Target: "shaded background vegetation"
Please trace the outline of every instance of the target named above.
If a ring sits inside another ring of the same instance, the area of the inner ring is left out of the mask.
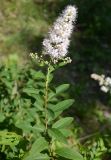
[[[93,72],[106,75],[111,77],[111,11],[111,1],[101,0],[36,0],[22,0],[18,1],[12,0],[0,0],[0,61],[7,61],[9,57],[13,55],[13,54],[18,56],[18,62],[20,65],[26,63],[30,52],[37,52],[41,51],[42,47],[42,41],[46,34],[49,28],[52,24],[55,19],[59,14],[64,7],[68,4],[75,4],[78,9],[78,16],[75,31],[72,36],[71,40],[71,44],[69,49],[69,53],[72,59],[72,63],[65,68],[56,73],[59,78],[59,82],[56,78],[56,83],[65,82],[69,82],[71,85],[71,89],[70,93],[71,97],[75,99],[75,103],[73,108],[67,113],[75,117],[75,120],[79,126],[78,129],[81,135],[85,135],[90,134],[97,132],[101,132],[105,134],[110,133],[110,124],[111,110],[110,108],[111,104],[110,95],[102,93],[99,89],[98,84],[92,80],[91,81],[90,74]]]

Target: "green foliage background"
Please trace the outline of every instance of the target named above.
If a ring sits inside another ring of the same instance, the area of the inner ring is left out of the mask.
[[[100,92],[98,86],[95,82],[90,79],[90,74],[94,72],[102,74],[101,73],[111,76],[111,30],[111,2],[104,0],[38,0],[0,0],[0,62],[6,63],[6,66],[10,66],[10,59],[17,59],[17,64],[24,66],[29,60],[29,52],[37,52],[41,51],[42,47],[42,41],[46,34],[49,28],[52,24],[63,8],[68,4],[75,4],[78,9],[78,16],[75,31],[72,36],[71,40],[71,44],[69,50],[69,54],[73,60],[71,64],[67,67],[57,72],[57,78],[54,83],[56,84],[64,81],[64,83],[71,83],[71,92],[69,93],[71,97],[75,99],[75,103],[71,109],[67,114],[75,117],[74,128],[74,133],[75,139],[80,138],[81,146],[81,152],[88,157],[87,160],[110,160],[111,155],[110,150],[111,145],[109,143],[111,131],[110,129],[111,127],[110,123],[111,111],[110,107],[111,105],[110,95],[106,95]],[[10,89],[10,85],[7,79],[7,88]],[[21,79],[24,77],[24,73],[21,73],[22,76]],[[4,114],[0,116],[4,119]],[[61,80],[61,74],[63,78]],[[102,153],[104,156],[101,157]],[[2,69],[0,75],[1,77]],[[7,77],[9,73],[8,71]],[[14,75],[15,77],[18,75]]]

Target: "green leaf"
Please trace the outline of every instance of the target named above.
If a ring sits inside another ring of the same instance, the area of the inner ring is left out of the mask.
[[[18,144],[21,138],[21,136],[16,134],[17,133],[12,132],[2,131],[0,131],[0,145],[5,145],[14,146]]]
[[[56,94],[59,94],[65,91],[69,88],[70,85],[68,84],[63,84],[59,86],[56,88]]]
[[[36,152],[39,153],[45,149],[49,148],[48,147],[48,144],[46,140],[44,139],[46,138],[41,137],[34,142],[30,151],[31,154]]]
[[[67,144],[67,141],[65,137],[60,131],[61,130],[55,129],[57,128],[53,128],[48,131],[48,132],[50,136],[51,137],[55,140],[58,140],[66,144]]]
[[[29,87],[31,88],[24,88],[23,91],[24,92],[28,94],[30,96],[32,96],[32,94],[36,94],[35,95],[39,94],[39,89],[38,91],[33,88]]]
[[[46,154],[36,153],[38,154],[34,153],[33,155],[28,156],[23,159],[24,160],[50,160],[50,157]]]
[[[4,114],[2,113],[0,113],[0,122],[3,122],[5,118]]]
[[[55,115],[53,111],[49,109],[48,110],[47,114],[48,112],[48,122],[52,122],[53,119]]]
[[[81,154],[74,149],[71,149],[67,147],[62,148],[64,147],[56,149],[56,151],[55,151],[57,155],[61,156],[62,157],[66,158],[70,160],[83,160],[83,158]]]
[[[48,99],[50,100],[54,97],[65,91],[69,88],[70,85],[68,84],[63,84],[57,87],[56,88],[55,92],[50,92],[48,96],[49,98]]]
[[[57,112],[62,111],[69,108],[74,102],[74,100],[72,99],[67,99],[69,100],[65,100],[58,103],[54,106],[52,108],[50,105],[50,109],[54,112]]]
[[[45,87],[45,82],[40,81],[36,83],[38,84],[37,85],[43,88]],[[41,89],[41,91],[42,91],[42,90]]]
[[[32,75],[34,79],[44,79],[45,77],[45,75],[40,71],[36,71],[31,69],[31,75]]]
[[[69,129],[70,130],[66,129],[60,129],[61,133],[66,137],[68,137],[73,135],[73,132]]]
[[[36,101],[34,104],[34,107],[36,107],[37,111],[43,111],[43,105]]]
[[[38,95],[34,98],[36,99],[36,103],[39,103],[37,104],[43,106],[44,104],[44,100],[42,96],[40,95]]]
[[[32,131],[41,132],[45,131],[44,130],[44,127],[40,125],[33,126],[32,127],[30,123],[23,121],[19,120],[21,121],[18,120],[15,124],[15,126],[21,129],[25,132],[29,132],[28,133]]]
[[[53,124],[52,128],[59,128],[59,129],[67,127],[72,123],[73,119],[72,117],[65,117],[67,118],[62,118]]]
[[[41,154],[40,153],[40,152],[46,149],[48,149],[48,144],[46,140],[44,139],[46,138],[41,137],[37,139],[33,144],[31,150],[30,150],[28,155],[26,156],[25,156],[24,160],[31,160],[29,159],[36,160],[48,160],[49,159],[47,155],[43,154],[45,155]]]

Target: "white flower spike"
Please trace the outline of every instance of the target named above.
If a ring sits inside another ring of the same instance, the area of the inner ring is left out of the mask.
[[[63,12],[58,19],[57,19],[52,27],[49,32],[48,36],[44,39],[43,44],[43,54],[45,55],[49,55],[53,61],[56,60],[58,60],[64,58],[67,54],[70,41],[71,34],[73,30],[74,26],[74,23],[76,19],[77,14],[77,10],[75,6],[74,6],[68,5],[70,6],[67,6]]]

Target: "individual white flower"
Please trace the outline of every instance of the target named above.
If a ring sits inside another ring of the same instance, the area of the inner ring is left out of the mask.
[[[76,19],[77,11],[77,9],[73,6],[70,5],[66,7],[66,8],[60,16],[54,23],[54,24],[50,30],[48,35],[43,41],[43,53],[44,55],[48,55],[50,56],[52,60],[56,59],[58,60],[63,58],[67,55],[68,49],[70,42],[70,37],[74,27],[74,23]]]
[[[110,86],[111,86],[111,78],[110,77],[106,77],[105,81],[105,85]]]
[[[100,82],[99,83],[100,86],[104,84],[104,80],[105,76],[104,75],[100,75],[93,73],[92,75],[91,73],[91,78]]]
[[[101,86],[101,88],[100,88],[103,92],[107,93],[109,90],[109,88],[105,86]]]

